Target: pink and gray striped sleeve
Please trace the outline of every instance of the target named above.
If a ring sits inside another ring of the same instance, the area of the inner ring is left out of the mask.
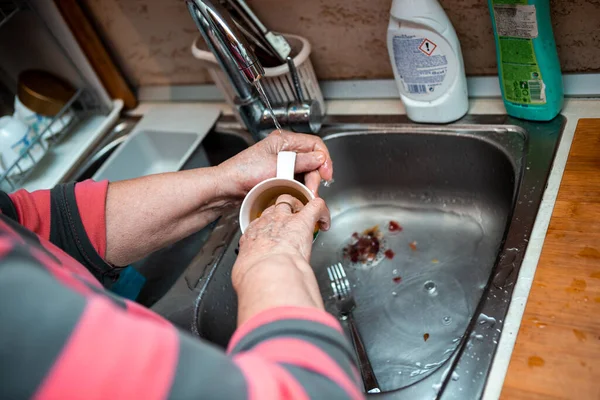
[[[47,270],[46,261],[33,255],[27,246],[0,234],[0,383],[0,398],[67,399],[71,398],[104,399],[358,399],[363,397],[358,385],[358,376],[353,361],[353,354],[337,320],[323,311],[301,308],[280,308],[269,310],[252,318],[239,328],[232,339],[227,353],[176,328],[149,311],[98,289],[80,285],[79,289],[58,280]]]

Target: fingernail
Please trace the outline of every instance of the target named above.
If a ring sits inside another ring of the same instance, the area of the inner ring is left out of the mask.
[[[322,163],[326,160],[326,156],[323,153],[319,152],[317,156],[317,160]]]

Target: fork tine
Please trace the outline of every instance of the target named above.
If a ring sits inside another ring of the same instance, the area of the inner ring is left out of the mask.
[[[345,297],[345,293],[339,272],[335,267],[333,264],[330,268],[333,277],[333,281],[335,285],[337,297],[341,300]]]
[[[340,297],[340,293],[339,293],[336,280],[332,271],[332,268],[328,266],[327,270],[331,284],[332,289],[335,297]]]
[[[346,274],[344,269],[341,263],[337,263],[336,265],[338,268],[340,272],[342,277],[345,278],[346,278]]]
[[[345,271],[341,263],[338,263],[337,266],[339,273],[343,282],[345,286],[348,286],[349,284]]]
[[[342,273],[340,272],[339,263],[332,266],[335,273],[336,279],[337,284],[338,284],[341,295],[344,296],[346,295],[346,292]]]
[[[342,290],[344,295],[346,295],[346,296],[350,294],[350,285],[348,280],[344,269],[341,263],[337,263],[336,266],[337,271],[340,278],[340,283],[342,286]]]
[[[351,297],[351,289],[349,281],[342,264],[338,262],[339,263],[334,264],[327,268],[327,272],[330,280],[334,296],[341,300],[346,298]]]

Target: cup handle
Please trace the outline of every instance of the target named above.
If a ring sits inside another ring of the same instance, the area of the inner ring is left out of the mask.
[[[278,153],[277,162],[277,178],[290,180],[294,180],[295,163],[296,159],[296,152],[283,151]]]

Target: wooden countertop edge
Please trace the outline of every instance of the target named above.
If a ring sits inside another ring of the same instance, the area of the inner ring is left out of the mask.
[[[501,399],[542,399],[555,398],[600,399],[600,119],[581,119],[578,124],[537,269],[501,395]]]

